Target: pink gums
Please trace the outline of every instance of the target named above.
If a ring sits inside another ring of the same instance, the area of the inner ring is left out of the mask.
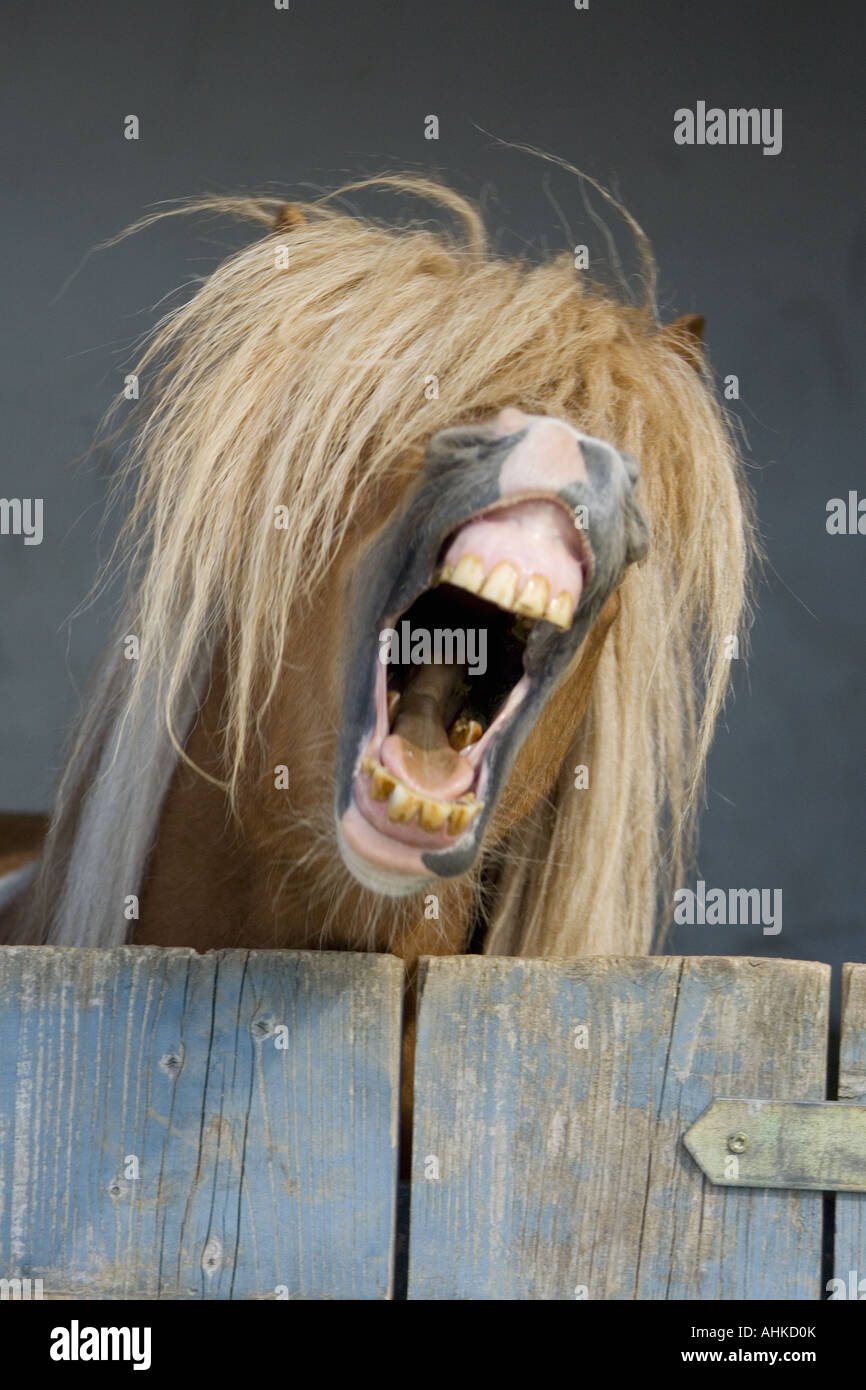
[[[391,822],[387,814],[387,803],[374,800],[370,794],[368,779],[361,773],[356,776],[353,790],[355,801],[366,822],[384,836],[420,848],[439,850],[452,847],[460,837],[448,833],[446,826],[434,831],[427,831],[417,823]],[[472,769],[468,769],[471,781],[473,777]]]
[[[454,568],[465,554],[477,555],[481,559],[485,576],[499,563],[505,561],[515,566],[519,573],[518,592],[532,575],[540,575],[548,581],[551,600],[563,592],[568,594],[576,607],[583,587],[584,577],[580,554],[580,544],[574,523],[565,509],[555,502],[530,500],[498,508],[465,524],[453,539],[442,562]]]

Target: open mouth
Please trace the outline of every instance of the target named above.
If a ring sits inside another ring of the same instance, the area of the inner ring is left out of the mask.
[[[357,877],[384,892],[417,889],[419,879],[462,872],[471,862],[502,781],[538,709],[532,697],[554,660],[558,668],[570,661],[574,643],[567,638],[590,571],[590,548],[569,507],[555,499],[529,497],[498,504],[468,519],[448,536],[435,558],[432,571],[418,577],[410,603],[385,610],[380,623],[378,649],[367,657],[374,665],[372,700],[353,759],[350,802],[340,822],[343,853]]]

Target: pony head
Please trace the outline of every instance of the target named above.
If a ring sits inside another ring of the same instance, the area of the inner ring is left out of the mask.
[[[388,227],[336,209],[329,199],[283,211],[276,199],[209,199],[203,206],[261,223],[267,233],[229,258],[159,324],[135,368],[143,394],[126,467],[138,491],[126,528],[131,578],[123,631],[138,636],[139,662],[112,663],[70,757],[46,871],[64,880],[56,920],[83,912],[83,874],[126,891],[144,876],[167,786],[180,760],[196,762],[188,736],[209,705],[208,759],[197,770],[219,787],[249,846],[272,863],[275,884],[316,863],[328,908],[359,883],[361,915],[397,895],[414,899],[450,881],[476,885],[482,863],[488,868],[486,950],[534,954],[647,950],[659,900],[683,872],[704,762],[731,668],[726,641],[740,629],[749,543],[748,503],[729,428],[686,329],[660,327],[650,307],[633,307],[577,271],[568,253],[535,264],[494,254],[473,204],[425,178],[372,179],[429,199],[459,220],[459,232],[422,225]],[[87,938],[110,944],[105,923]]]
[[[335,783],[338,841],[344,862],[362,885],[392,895],[422,892],[431,878],[454,878],[472,870],[491,827],[498,825],[498,839],[514,815],[497,815],[515,761],[557,687],[566,679],[584,640],[630,564],[647,552],[647,528],[634,495],[639,470],[635,460],[553,416],[529,416],[510,406],[491,421],[442,430],[431,438],[410,502],[366,554],[353,579],[351,670],[342,709]],[[379,630],[379,651],[370,639]]]

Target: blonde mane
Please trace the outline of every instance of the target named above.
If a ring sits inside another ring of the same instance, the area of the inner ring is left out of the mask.
[[[135,504],[122,537],[132,574],[125,631],[138,637],[141,655],[113,703],[114,753],[106,757],[106,726],[81,736],[71,758],[73,781],[98,762],[106,776],[120,739],[152,721],[155,707],[177,760],[189,725],[191,688],[200,692],[202,662],[219,642],[232,675],[224,715],[225,788],[233,804],[273,704],[295,621],[315,600],[323,577],[349,535],[363,524],[367,499],[391,474],[406,475],[433,432],[513,404],[532,414],[553,413],[633,454],[641,463],[640,498],[653,530],[649,555],[622,583],[620,613],[602,655],[588,710],[550,797],[494,851],[501,868],[490,897],[486,951],[513,954],[641,953],[650,948],[653,925],[690,857],[704,764],[731,670],[727,640],[741,631],[750,536],[748,501],[728,422],[705,374],[698,373],[646,308],[627,306],[575,269],[570,252],[536,264],[493,254],[478,211],[458,193],[425,179],[397,175],[381,181],[455,214],[463,234],[423,225],[386,227],[339,210],[328,199],[298,206],[304,222],[272,232],[280,201],[268,198],[209,198],[191,207],[260,223],[269,233],[232,255],[158,325],[134,368],[142,387],[141,415],[123,475],[137,480]],[[275,547],[273,518],[277,507],[288,506],[292,527]],[[74,873],[74,839],[67,835],[63,873]],[[589,768],[589,790],[575,790],[574,768]],[[50,848],[42,873],[57,879]],[[58,816],[75,799],[68,786]]]

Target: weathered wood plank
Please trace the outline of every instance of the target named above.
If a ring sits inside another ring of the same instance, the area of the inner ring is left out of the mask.
[[[839,1079],[838,1100],[866,1104],[866,964],[847,964],[843,965]],[[866,1195],[839,1192],[835,1199],[835,1229],[833,1278],[843,1282],[827,1290],[827,1294],[839,1298],[866,1298]]]
[[[821,963],[764,959],[703,957],[685,959],[670,1048],[664,1092],[650,1165],[649,1195],[636,1297],[643,1299],[815,1299],[820,1297],[822,1221],[822,1195],[817,1192],[723,1188],[708,1183],[682,1145],[681,1136],[714,1096],[817,1100],[825,1098],[830,966]]]
[[[817,1298],[820,1284],[821,1194],[715,1188],[707,1183],[681,1143],[681,1136],[716,1094],[821,1100],[824,1093],[829,967],[813,963],[731,958],[547,961],[460,957],[425,962],[416,1059],[409,1297],[413,1299]]]
[[[0,1275],[42,1278],[46,1297],[380,1299],[390,1295],[394,1229],[402,966],[388,956],[278,951],[227,951],[200,956],[191,951],[128,947],[119,949],[7,948],[0,952]]]

